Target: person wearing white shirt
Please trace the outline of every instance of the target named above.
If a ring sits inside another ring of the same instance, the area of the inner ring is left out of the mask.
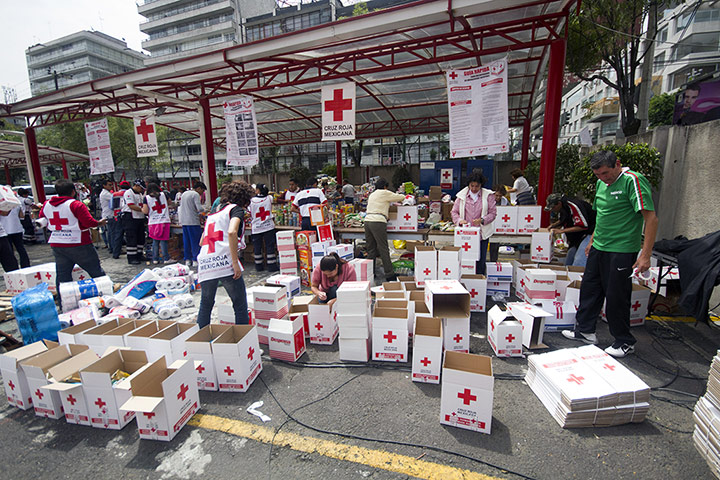
[[[113,240],[115,233],[116,223],[115,221],[112,206],[113,190],[113,182],[109,179],[105,179],[102,184],[102,189],[99,195],[99,201],[101,209],[101,218],[107,218],[108,222],[103,229],[106,246],[112,253],[113,249]]]
[[[301,217],[301,230],[313,230],[310,219],[310,207],[317,205],[327,205],[327,200],[321,188],[317,188],[317,178],[310,178],[306,183],[306,188],[298,193],[292,203],[292,211],[298,212]]]
[[[263,259],[263,244],[265,248],[265,258],[268,271],[274,272],[279,270],[279,266],[277,262],[275,226],[272,213],[272,200],[269,194],[269,190],[265,184],[257,184],[255,190],[256,196],[252,198],[249,206],[251,217],[252,239],[253,243],[254,259],[256,271],[262,271],[265,267]]]
[[[30,262],[28,254],[24,246],[23,239],[23,235],[24,229],[20,219],[25,215],[22,206],[18,206],[7,212],[0,212],[0,221],[9,241],[11,248],[14,247],[18,254],[20,259],[20,267],[25,268],[30,266]]]
[[[535,205],[535,199],[533,193],[533,189],[529,184],[524,176],[523,170],[519,169],[515,169],[510,173],[514,180],[513,187],[506,190],[509,193],[516,193],[516,205]]]
[[[200,220],[200,214],[205,211],[201,201],[201,196],[207,189],[204,183],[197,181],[193,183],[193,189],[185,191],[181,197],[178,209],[178,219],[183,231],[183,238],[184,258],[188,266],[192,266],[193,262],[197,262],[197,257],[201,248],[200,241],[203,231]]]
[[[0,221],[0,263],[4,271],[8,272],[16,270],[19,268],[17,261],[13,253],[11,245],[9,241],[8,236]],[[9,215],[9,211],[0,211],[1,216]]]
[[[124,202],[122,209],[122,219],[125,235],[127,258],[129,264],[141,264],[145,242],[145,215],[142,211],[143,199],[143,193],[145,189],[145,182],[139,179],[134,181],[134,185],[123,194]]]

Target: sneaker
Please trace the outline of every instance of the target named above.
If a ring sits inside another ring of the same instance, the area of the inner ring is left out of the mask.
[[[186,260],[185,265],[189,267],[192,267],[193,261],[191,260]]]
[[[153,260],[152,263],[154,265],[158,265],[159,263],[159,261],[155,260]]]
[[[625,344],[627,343],[614,342],[611,346],[607,347],[604,351],[608,354],[614,357],[618,358],[622,358],[634,352],[634,345]]]
[[[563,330],[562,335],[567,338],[573,340],[581,341],[587,344],[597,344],[597,337],[595,333],[581,333],[570,330]]]

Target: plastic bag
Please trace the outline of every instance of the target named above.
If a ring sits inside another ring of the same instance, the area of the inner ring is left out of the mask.
[[[393,240],[393,245],[395,249],[400,250],[405,249],[406,247],[406,241],[404,240]]]
[[[25,344],[29,344],[44,339],[58,341],[57,332],[61,329],[61,325],[53,296],[48,290],[48,284],[43,282],[13,297],[11,302],[18,326]]]

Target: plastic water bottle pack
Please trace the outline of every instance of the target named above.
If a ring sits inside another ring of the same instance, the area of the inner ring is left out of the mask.
[[[44,339],[58,341],[57,332],[62,329],[53,297],[49,291],[47,283],[42,283],[13,297],[11,302],[18,326],[25,344],[29,344]]]

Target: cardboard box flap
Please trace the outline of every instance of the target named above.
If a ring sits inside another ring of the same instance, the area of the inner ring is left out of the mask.
[[[167,368],[165,356],[161,356],[158,360],[150,364],[140,373],[131,380],[131,389],[133,397],[159,397],[161,400],[164,396],[164,393],[162,384],[164,380],[170,376],[175,371]]]
[[[49,348],[42,342],[34,342],[34,343],[27,345],[0,355],[0,368],[11,370],[15,368],[18,363],[28,359],[39,354],[46,352]]]
[[[375,305],[375,309],[382,308],[386,308],[401,309],[408,310],[408,301],[403,299],[383,299],[376,300]]]
[[[415,249],[416,251],[423,252],[435,252],[436,250],[437,249],[433,246],[416,246]],[[413,280],[414,282],[414,278],[413,276]]]
[[[202,328],[197,332],[191,336],[186,340],[186,343],[198,342],[203,343],[209,343],[216,339],[221,335],[232,327],[231,325],[210,324]]]
[[[397,291],[401,291],[403,290],[402,283],[400,282],[383,282],[382,286],[387,294],[387,292]]]
[[[300,295],[293,297],[291,311],[296,312],[308,312],[307,307],[309,303],[313,300],[314,296],[312,295]]]
[[[115,336],[121,336],[129,333],[136,329],[148,324],[151,321],[147,320],[134,320],[109,331],[104,335]]]
[[[414,310],[416,315],[428,315],[428,317],[430,313],[428,308],[424,301],[424,300],[420,301],[415,301]]]
[[[420,290],[412,291],[410,293],[409,300],[411,301],[420,302],[424,303],[425,299],[424,298],[424,289],[418,289]],[[387,296],[384,298],[388,298]]]
[[[131,411],[145,413],[149,413],[153,411],[162,403],[164,399],[162,396],[156,397],[137,396],[133,396],[119,408],[122,411]]]
[[[83,332],[98,325],[96,323],[93,319],[90,321],[85,322],[75,325],[71,326],[61,330],[59,333],[64,333],[72,335]]]
[[[466,353],[450,351],[446,351],[443,366],[444,369],[452,369],[480,375],[492,376],[493,374],[491,357]]]
[[[97,355],[91,350],[84,350],[78,354],[48,369],[48,373],[55,381],[59,382],[64,381],[72,375],[78,372],[98,360]]]
[[[71,357],[69,349],[60,347],[60,348],[51,349],[25,360],[21,363],[24,367],[40,369],[45,375],[49,368],[62,362]]]
[[[567,288],[573,288],[580,289],[582,282],[579,280],[574,280],[569,284]]]
[[[63,392],[71,390],[82,387],[82,383],[74,383],[59,382],[55,383],[51,383],[43,386],[42,388],[46,390],[50,390],[54,391]]]
[[[235,344],[241,341],[254,327],[253,325],[230,325],[228,329],[217,337],[215,339],[213,342],[215,344]]]
[[[400,283],[414,282],[415,281],[413,276],[397,276],[397,281],[402,282]],[[410,251],[413,250],[408,247],[410,241],[406,241],[406,249]]]
[[[408,318],[408,309],[390,308],[376,308],[373,313],[373,317],[376,318],[383,317],[383,318],[406,319]]]
[[[293,335],[294,324],[294,320],[273,318],[269,320],[268,332],[272,331],[275,332],[289,335]]]
[[[195,324],[183,323],[172,323],[174,324],[162,330],[151,336],[152,339],[165,340],[171,340],[181,335],[185,332],[195,327]]]
[[[415,335],[437,337],[441,337],[442,333],[442,318],[420,316],[416,318],[415,325]]]
[[[483,275],[479,274],[464,274],[460,276],[461,283],[463,279],[472,280],[484,280],[487,278]]]
[[[403,291],[386,291],[383,296],[382,298],[387,299],[406,299],[405,292]]]

